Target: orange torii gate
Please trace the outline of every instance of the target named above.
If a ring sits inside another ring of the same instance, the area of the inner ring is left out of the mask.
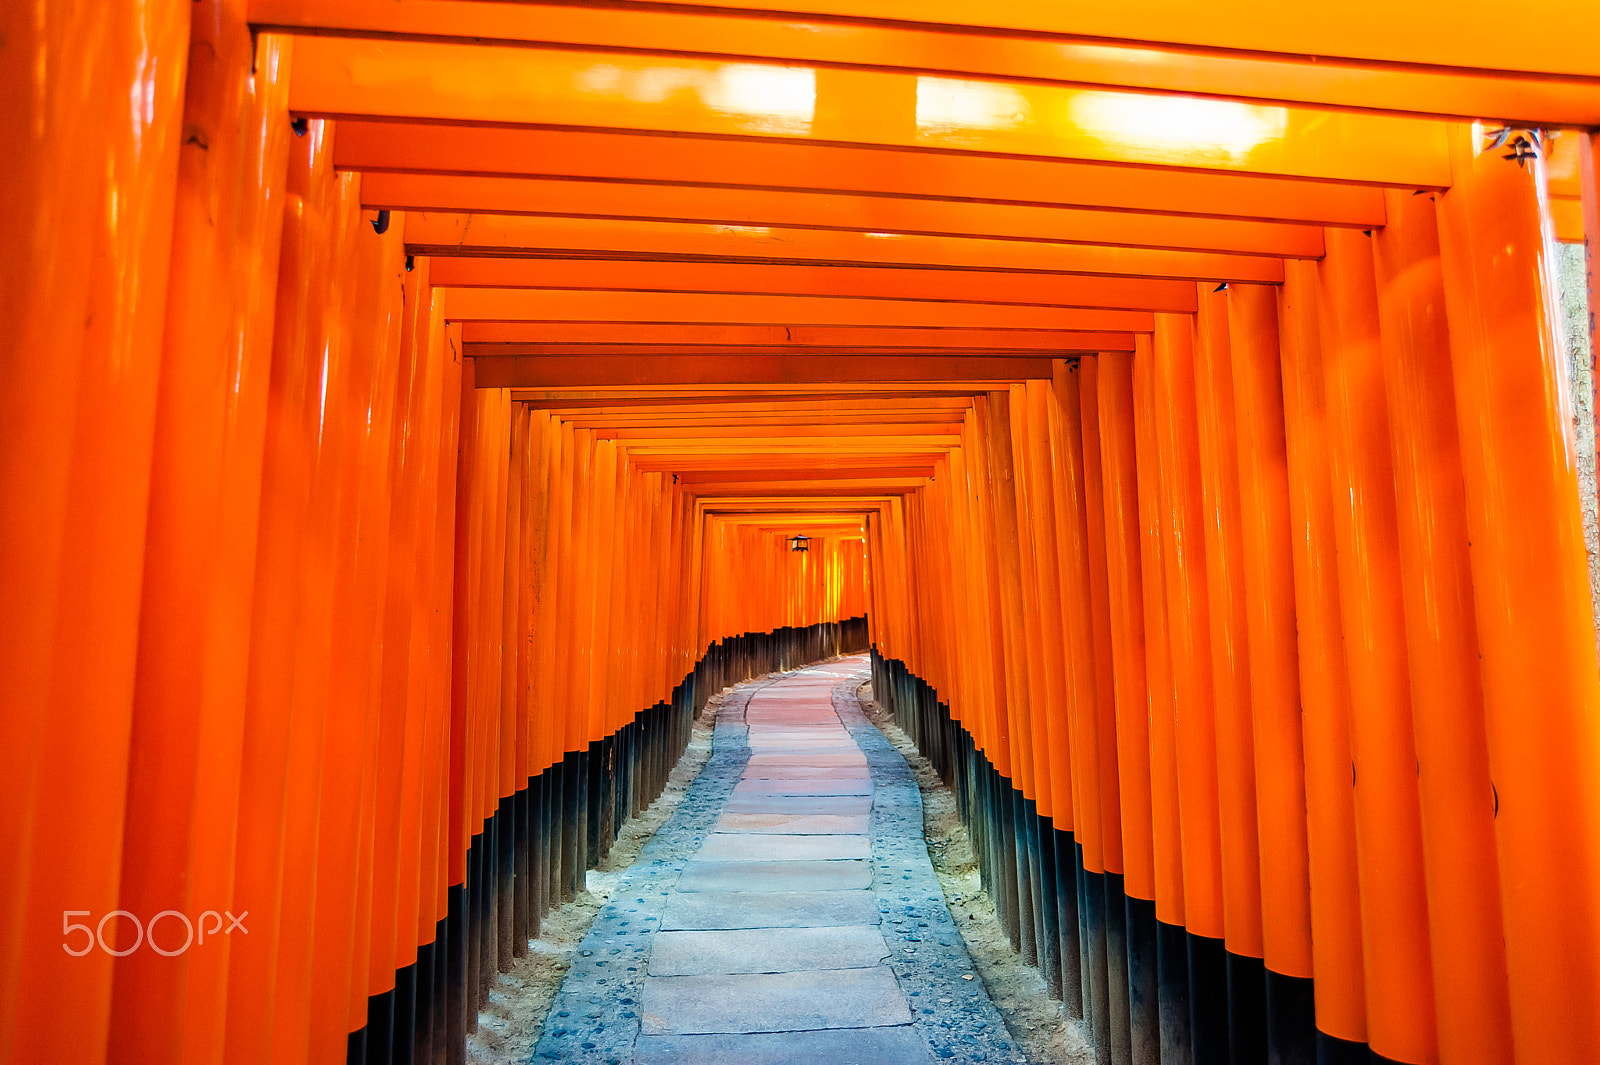
[[[0,395],[0,655],[0,1062],[457,1062],[491,982],[664,780],[706,695],[742,677],[871,643],[876,691],[954,786],[1005,928],[1115,1065],[1232,1061],[1517,1065],[1586,1060],[1600,1039],[1600,692],[1571,412],[1550,261],[1553,240],[1600,241],[1593,140],[1600,123],[1599,13],[1583,1],[1346,4],[1335,20],[1250,0],[1219,10],[1154,0],[1109,7],[860,0],[608,6],[468,0],[164,0],[15,6],[4,15],[0,113],[19,151],[4,180],[6,387]]]

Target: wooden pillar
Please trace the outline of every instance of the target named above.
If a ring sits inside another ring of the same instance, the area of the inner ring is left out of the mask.
[[[1136,1065],[1155,1065],[1160,1059],[1160,1032],[1150,734],[1152,703],[1149,695],[1142,540],[1135,414],[1134,355],[1108,352],[1097,356],[1099,413],[1115,702],[1120,814],[1123,901],[1129,1005],[1129,1060]]]
[[[1266,286],[1235,283],[1227,291],[1238,456],[1244,602],[1248,631],[1258,824],[1260,828],[1262,947],[1265,968],[1267,1059],[1273,1065],[1311,1060],[1314,1055],[1313,973],[1304,755],[1296,628],[1284,391],[1281,376],[1277,292]]]
[[[1555,327],[1538,158],[1520,164],[1485,149],[1480,132],[1462,126],[1451,133],[1455,184],[1439,201],[1439,231],[1466,504],[1510,990],[1513,1039],[1519,1064],[1583,1057],[1600,1039],[1600,870],[1600,691],[1565,366]]]
[[[1225,929],[1209,603],[1195,393],[1193,317],[1163,314],[1156,318],[1154,352],[1157,437],[1164,517],[1163,546],[1175,708],[1175,740],[1190,978],[1191,1038],[1196,1065],[1206,1065],[1227,1055]]]
[[[1256,774],[1251,699],[1251,666],[1233,379],[1227,291],[1203,283],[1198,286],[1194,367],[1204,527],[1213,683],[1228,979],[1228,1032],[1230,1055],[1239,1060],[1259,1060],[1265,1053],[1265,992],[1262,956],[1260,848],[1256,806]]]
[[[1485,727],[1459,443],[1433,197],[1386,193],[1388,224],[1375,238],[1386,391],[1390,410],[1403,593],[1418,774],[1441,1061],[1486,1065],[1513,1060],[1499,877],[1485,874],[1495,867],[1494,812]]]
[[[1351,742],[1370,1047],[1391,1060],[1428,1065],[1438,1057],[1422,854],[1421,826],[1404,625],[1395,492],[1370,237],[1359,232],[1329,229],[1322,272],[1324,360],[1339,585],[1351,697]]]
[[[152,465],[132,727],[119,905],[145,922],[147,944],[117,961],[108,1060],[216,1062],[221,1057],[231,937],[211,934],[201,951],[193,940],[213,922],[201,915],[233,907],[234,843],[240,809],[240,779],[272,330],[270,294],[276,286],[289,132],[285,110],[288,42],[270,38],[262,47],[262,77],[251,79],[252,43],[241,12],[213,2],[194,8],[184,122],[192,131],[181,151]]]
[[[0,1050],[20,1061],[100,1061],[107,1049],[114,959],[96,943],[77,957],[64,949],[63,920],[93,924],[70,938],[75,952],[117,906],[139,607],[189,21],[189,5],[164,0],[144,6],[43,7],[7,20],[4,127],[19,161],[5,179],[5,234],[13,247],[0,288],[13,333],[5,344],[5,441],[0,446],[0,482],[6,497],[0,525],[0,596],[17,637],[4,651],[3,789],[7,807],[0,847],[9,872],[0,902]],[[121,951],[136,940],[126,917],[106,919],[105,942]],[[62,997],[80,1004],[72,1024],[59,1023]],[[62,903],[89,913],[63,918]]]
[[[1153,870],[1154,874],[1160,1062],[1193,1062],[1190,1028],[1183,870],[1183,846],[1177,770],[1176,697],[1173,678],[1166,586],[1165,538],[1166,520],[1164,478],[1157,428],[1156,368],[1153,337],[1137,339],[1133,363],[1134,417],[1138,481],[1149,725]]]
[[[1286,278],[1281,294],[1281,353],[1296,624],[1306,783],[1307,841],[1311,888],[1310,909],[1318,1053],[1336,1062],[1365,1063],[1367,1034],[1365,980],[1362,954],[1360,892],[1356,855],[1354,802],[1350,747],[1350,699],[1333,523],[1329,436],[1320,324],[1318,264],[1307,261],[1286,262]]]

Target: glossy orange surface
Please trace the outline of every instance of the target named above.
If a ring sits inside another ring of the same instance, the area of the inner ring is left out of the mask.
[[[1571,0],[1301,9],[1279,5],[892,4],[877,0],[602,6],[462,0],[167,0],[149,5],[15,4],[4,12],[0,123],[15,148],[0,200],[6,388],[0,390],[0,958],[0,1065],[337,1064],[482,869],[486,828],[544,771],[662,705],[722,640],[864,616],[874,650],[922,681],[1001,778],[1080,848],[1085,869],[1175,926],[1312,984],[1318,1030],[1411,1065],[1578,1062],[1600,1038],[1600,692],[1573,421],[1549,249],[1600,232],[1592,129],[1600,120],[1593,6]],[[1076,927],[1065,907],[1063,1007],[1115,1059],[1180,1033],[1124,1031],[1117,925]],[[1031,855],[1010,841],[988,890],[1025,960],[1052,963]],[[134,918],[248,909],[249,933],[171,956],[135,947]],[[466,957],[471,1002],[527,945],[503,904]],[[82,958],[64,950],[55,921],[85,912],[107,932]],[[454,1046],[473,1024],[466,1009],[438,1030]]]
[[[1190,311],[1194,308],[1194,287],[1182,282],[1138,278],[1020,274],[1000,271],[961,271],[885,267],[752,264],[716,262],[676,263],[627,260],[473,257],[434,257],[432,276],[440,287],[535,288],[549,290],[583,289],[618,292],[710,292],[728,295],[802,295],[1070,307],[1097,309]]]
[[[1305,763],[1296,625],[1291,514],[1278,294],[1268,287],[1239,285],[1227,289],[1227,307],[1237,452],[1243,601],[1246,616],[1256,808],[1260,843],[1262,953],[1271,972],[1303,977],[1314,975],[1307,834]]]
[[[1377,0],[1356,0],[1338,20],[1305,17],[1264,0],[1250,0],[1222,17],[1190,8],[1177,0],[1140,0],[1117,9],[1067,13],[1045,0],[1011,0],[976,11],[955,0],[942,0],[918,8],[913,19],[892,0],[792,0],[788,2],[734,0],[716,5],[721,10],[771,11],[849,21],[908,21],[936,26],[979,27],[1136,42],[1167,43],[1210,49],[1270,52],[1506,71],[1533,70],[1585,75],[1600,75],[1600,69],[1577,41],[1562,40],[1537,57],[1506,57],[1493,38],[1504,12],[1494,0],[1467,0],[1454,10],[1451,22],[1444,27],[1424,9],[1396,9]],[[1596,26],[1599,17],[1579,0],[1531,0],[1519,13],[1531,31],[1582,33]]]
[[[1575,445],[1570,428],[1570,402],[1555,329],[1545,226],[1540,204],[1539,167],[1497,168],[1474,128],[1461,127],[1454,146],[1458,183],[1439,206],[1439,235],[1469,530],[1490,770],[1501,805],[1495,819],[1514,1043],[1519,1061],[1584,1053],[1598,1022],[1592,1007],[1600,981],[1600,957],[1586,946],[1600,936],[1600,830],[1594,817],[1596,705],[1600,705],[1578,506]]]
[[[1356,855],[1361,887],[1362,946],[1365,968],[1369,1046],[1391,1058],[1427,1065],[1438,1057],[1415,748],[1403,613],[1396,508],[1371,238],[1355,233],[1330,234],[1330,254],[1321,267],[1322,350],[1333,495],[1332,513],[1351,709],[1349,730],[1355,810]]]
[[[867,326],[905,328],[1011,328],[1121,332],[1146,331],[1153,325],[1151,317],[1141,312],[1047,307],[1003,306],[951,302],[830,297],[596,291],[466,288],[445,290],[446,315],[453,321],[618,322],[708,324],[776,323],[804,326]]]
[[[1253,958],[1262,955],[1260,846],[1256,806],[1256,781],[1241,506],[1228,293],[1213,290],[1202,293],[1200,309],[1195,319],[1194,360],[1196,423],[1198,429],[1201,497],[1204,514],[1204,554],[1211,635],[1213,704],[1216,726],[1218,803],[1223,867],[1225,940],[1229,951]]]
[[[719,354],[842,354],[850,352],[887,355],[925,353],[1039,357],[1077,351],[1132,350],[1135,334],[1064,329],[891,327],[858,326],[738,325],[589,322],[466,322],[462,327],[464,343],[473,345],[469,353],[488,357],[529,355],[620,354],[702,355],[713,360],[706,368],[714,373]]]
[[[416,215],[407,220],[407,245],[418,254],[660,259],[680,262],[717,261],[756,265],[775,263],[916,266],[965,270],[997,269],[1058,274],[1090,274],[1164,278],[1281,281],[1282,261],[1251,255],[974,238],[661,222],[596,221],[509,215]]]
[[[376,0],[252,0],[252,21],[285,29],[351,29],[415,38],[457,37],[733,59],[762,58],[871,69],[904,69],[945,76],[1027,80],[1095,87],[1127,87],[1247,99],[1463,117],[1491,116],[1533,124],[1593,124],[1598,113],[1591,86],[1581,78],[1486,76],[1472,70],[1391,66],[1316,56],[1204,51],[1140,42],[1070,40],[1054,34],[993,34],[922,28],[905,22],[750,19],[722,10],[640,10],[419,0],[396,6]]]
[[[1132,353],[1101,353],[1096,357],[1098,415],[1108,588],[1108,622],[1113,662],[1110,686],[1114,694],[1121,867],[1127,892],[1136,899],[1156,899],[1152,834],[1150,720],[1151,712],[1145,663],[1147,650],[1140,526],[1137,448],[1135,431],[1134,360]]]
[[[0,999],[0,1055],[16,1061],[97,1061],[105,1058],[110,1037],[114,958],[97,948],[76,958],[61,949],[62,909],[89,907],[98,916],[117,909],[139,626],[141,584],[179,152],[190,5],[160,2],[111,10],[53,6],[6,12],[5,119],[20,161],[8,176],[6,233],[18,241],[1,289],[18,331],[6,347],[6,368],[19,379],[5,400],[9,422],[0,473],[5,491],[3,586],[21,636],[6,650],[7,680],[6,826],[0,833],[8,863],[0,919],[6,953]],[[106,925],[107,942],[121,950],[135,938],[129,923],[118,917]],[[73,1025],[58,1023],[62,995],[82,1004]],[[22,383],[41,352],[57,365]]]
[[[1498,881],[1478,872],[1494,863],[1493,809],[1480,802],[1485,791],[1493,792],[1484,725],[1459,439],[1451,394],[1449,342],[1434,204],[1429,199],[1396,197],[1390,204],[1391,223],[1375,241],[1380,320],[1384,338],[1385,388],[1390,412],[1413,725],[1420,766],[1419,783],[1441,1060],[1466,1062],[1512,1060],[1512,1041]]]
[[[1154,341],[1141,337],[1133,356],[1134,421],[1138,488],[1141,574],[1146,654],[1146,675],[1149,710],[1150,797],[1152,816],[1153,887],[1158,919],[1174,925],[1187,925],[1183,876],[1183,844],[1177,780],[1176,707],[1166,598],[1165,537],[1165,514],[1161,506],[1162,478],[1156,422]]]
[[[829,191],[1039,205],[1076,206],[1216,217],[1347,225],[1382,224],[1381,191],[1369,187],[1268,177],[1245,173],[1100,166],[1087,163],[959,153],[912,153],[775,138],[739,140],[613,132],[346,119],[337,157],[341,166],[374,171],[484,175],[524,175],[730,188]]]
[[[529,65],[524,48],[310,37],[304,38],[290,95],[293,111],[325,117],[382,117],[482,123],[527,123],[534,114],[542,127],[636,130],[731,137],[764,136],[938,151],[969,151],[1042,158],[1245,171],[1278,176],[1416,186],[1448,184],[1444,124],[1420,119],[1200,99],[867,71],[549,50]],[[1375,141],[1386,145],[1381,155],[1358,150]]]
[[[426,174],[372,174],[362,185],[367,206],[444,213],[519,214],[576,218],[675,221],[729,226],[806,228],[936,236],[969,236],[1045,242],[1146,246],[1179,250],[1219,251],[1299,257],[1320,256],[1323,236],[1317,227],[1270,222],[1169,215],[1130,216],[1124,213],[1069,207],[920,199],[880,195],[732,188],[664,187],[658,184]]]
[[[260,44],[260,79],[249,83],[238,75],[252,63],[251,42],[235,11],[210,3],[194,13],[184,119],[189,135],[180,151],[160,380],[158,387],[130,751],[120,904],[135,914],[155,914],[170,906],[197,914],[234,891],[235,869],[214,856],[231,852],[237,839],[262,463],[272,350],[271,303],[282,233],[289,134],[284,106],[291,43],[269,37]],[[113,983],[111,1057],[133,1057],[154,1046],[201,1061],[216,1061],[223,1050],[231,943],[170,957],[145,949],[118,960]],[[233,179],[241,171],[273,174],[272,182],[251,185]],[[167,950],[182,939],[174,922],[161,924]]]
[[[1359,871],[1357,867],[1354,793],[1350,739],[1351,694],[1338,581],[1329,418],[1321,323],[1323,316],[1317,265],[1292,264],[1280,295],[1281,332],[1280,340],[1297,642],[1304,753],[1313,968],[1318,1030],[1345,1040],[1365,1043],[1368,1034]]]
[[[1218,771],[1208,586],[1206,582],[1205,517],[1202,503],[1195,384],[1193,319],[1188,316],[1159,315],[1154,336],[1154,387],[1158,460],[1162,468],[1160,502],[1170,658],[1174,697],[1174,741],[1179,824],[1182,840],[1185,927],[1193,933],[1215,939],[1225,938],[1225,905],[1218,792]]]

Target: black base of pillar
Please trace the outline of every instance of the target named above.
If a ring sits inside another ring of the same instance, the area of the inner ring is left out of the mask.
[[[1191,1033],[1195,1065],[1230,1065],[1227,998],[1228,992],[1227,954],[1223,939],[1188,934]]]
[[[1123,875],[1107,871],[1104,875],[1104,911],[1106,944],[1109,1045],[1111,1065],[1132,1065],[1130,1027],[1129,972],[1127,942],[1125,881]]]
[[[1187,932],[1182,927],[1158,921],[1157,938],[1158,993],[1161,1040],[1161,1065],[1195,1065],[1192,1035]]]
[[[1318,1031],[1315,1036],[1317,1065],[1373,1065],[1378,1056],[1372,1054],[1366,1044],[1339,1038]]]
[[[1315,1024],[1314,986],[1311,978],[1293,977],[1265,970],[1265,985],[1267,1041],[1267,1065],[1316,1065],[1317,1059]]]
[[[393,1037],[395,1014],[395,990],[391,989],[368,997],[367,1023],[365,1027],[365,1044],[363,1056],[358,1059],[352,1059],[352,1065],[389,1065],[393,1057]]]
[[[1230,1059],[1235,1065],[1259,1065],[1266,1061],[1266,1019],[1265,970],[1262,959],[1227,952],[1228,1020]]]
[[[1159,978],[1157,952],[1157,921],[1154,901],[1126,897],[1125,910],[1129,997],[1130,1058],[1134,1065],[1161,1065],[1160,1044]]]

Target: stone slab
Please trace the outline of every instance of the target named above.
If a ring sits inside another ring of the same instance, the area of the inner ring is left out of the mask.
[[[664,930],[727,929],[805,927],[871,924],[879,920],[879,905],[872,892],[865,890],[823,890],[766,893],[709,891],[671,894],[659,926]]]
[[[786,746],[765,749],[761,754],[752,757],[757,766],[774,764],[772,758],[788,758],[795,759],[797,764],[819,765],[818,760],[828,761],[838,759],[838,767],[861,768],[865,763],[841,756],[848,755],[848,752],[835,748],[800,748]]]
[[[871,857],[870,841],[866,835],[818,835],[763,833],[715,833],[706,838],[696,857],[697,861],[783,862],[805,860],[865,859]]]
[[[857,766],[865,768],[869,765],[866,759],[858,750],[854,752],[822,752],[795,755],[765,754],[751,755],[746,768],[773,766]]]
[[[779,1033],[641,1036],[635,1046],[634,1065],[705,1065],[708,1061],[744,1065],[925,1065],[934,1060],[926,1044],[910,1026]]]
[[[686,864],[676,885],[678,891],[769,892],[780,891],[847,890],[870,887],[872,870],[866,860],[815,861],[691,861]]]
[[[747,766],[742,779],[786,780],[870,780],[870,771],[864,763],[860,765],[822,766],[778,765],[766,764]]]
[[[806,970],[875,967],[888,956],[889,950],[875,922],[870,925],[724,930],[689,930],[657,932],[652,942],[647,974],[655,976],[715,975],[794,972]]]
[[[766,780],[758,778],[747,778],[740,781],[732,791],[734,797],[749,795],[782,795],[805,796],[828,795],[850,795],[865,796],[873,793],[870,779],[820,780]]]
[[[714,831],[721,833],[764,833],[810,835],[837,834],[867,834],[870,826],[870,813],[863,813],[845,816],[821,814],[747,813],[724,813],[714,825]]]
[[[763,719],[748,721],[751,738],[794,738],[808,740],[816,740],[830,738],[840,742],[852,742],[849,732],[837,718],[830,724],[792,723],[778,723]]]
[[[751,794],[731,797],[722,808],[726,814],[760,814],[781,813],[785,814],[846,816],[867,815],[871,813],[873,800],[870,796],[791,796]]]
[[[891,971],[881,967],[767,974],[664,977],[649,976],[643,981],[641,1035],[786,1032],[833,1028],[885,1027],[910,1023],[910,1009]]]

